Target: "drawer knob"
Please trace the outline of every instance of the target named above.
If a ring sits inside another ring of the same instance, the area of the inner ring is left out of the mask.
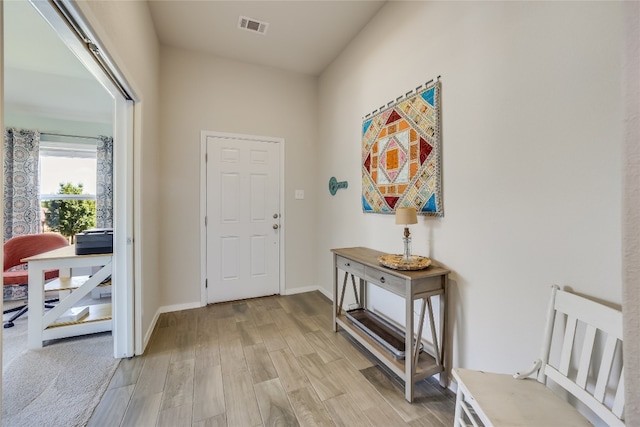
[[[383,277],[381,277],[380,280],[381,283],[385,283],[385,278]]]
[[[348,263],[345,263],[345,266],[350,266],[350,263],[346,262]]]

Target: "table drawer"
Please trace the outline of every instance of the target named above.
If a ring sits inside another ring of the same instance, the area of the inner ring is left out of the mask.
[[[405,295],[406,287],[406,282],[404,279],[391,275],[386,272],[368,266],[365,270],[365,280],[374,284],[403,296]]]
[[[353,274],[359,277],[363,277],[365,270],[365,268],[363,264],[354,261],[340,256],[336,256],[336,264],[337,268],[342,270]]]

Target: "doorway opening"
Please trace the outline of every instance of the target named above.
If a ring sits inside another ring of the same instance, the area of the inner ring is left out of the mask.
[[[55,2],[34,1],[30,2],[4,2],[4,44],[5,60],[3,72],[6,81],[15,78],[15,83],[6,83],[4,96],[5,126],[34,129],[59,139],[81,141],[77,137],[105,135],[113,138],[112,166],[113,170],[113,215],[112,226],[114,230],[112,284],[113,356],[117,358],[134,356],[136,338],[134,326],[139,313],[134,313],[133,247],[133,157],[132,153],[133,135],[133,95],[117,72],[109,72],[109,57],[83,21],[81,15],[72,3],[67,1]],[[24,45],[34,41],[48,50],[39,55]],[[50,155],[64,149],[64,144],[49,144],[47,153]],[[14,25],[23,30],[18,37],[6,33],[15,30]],[[83,152],[82,146],[75,144],[75,154]],[[103,61],[96,59],[96,51]],[[31,89],[36,89],[38,93],[33,95]],[[21,18],[29,21],[21,23]]]

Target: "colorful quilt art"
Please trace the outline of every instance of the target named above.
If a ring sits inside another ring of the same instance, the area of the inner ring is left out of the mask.
[[[442,216],[441,184],[440,107],[440,81],[438,80],[397,102],[392,106],[364,119],[362,130],[362,203],[364,212],[393,213],[397,207],[415,207],[418,213],[427,215]]]

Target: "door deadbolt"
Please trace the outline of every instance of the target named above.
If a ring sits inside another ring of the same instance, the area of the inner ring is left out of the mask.
[[[276,219],[280,216],[276,213],[274,213],[273,216],[274,219]]]

